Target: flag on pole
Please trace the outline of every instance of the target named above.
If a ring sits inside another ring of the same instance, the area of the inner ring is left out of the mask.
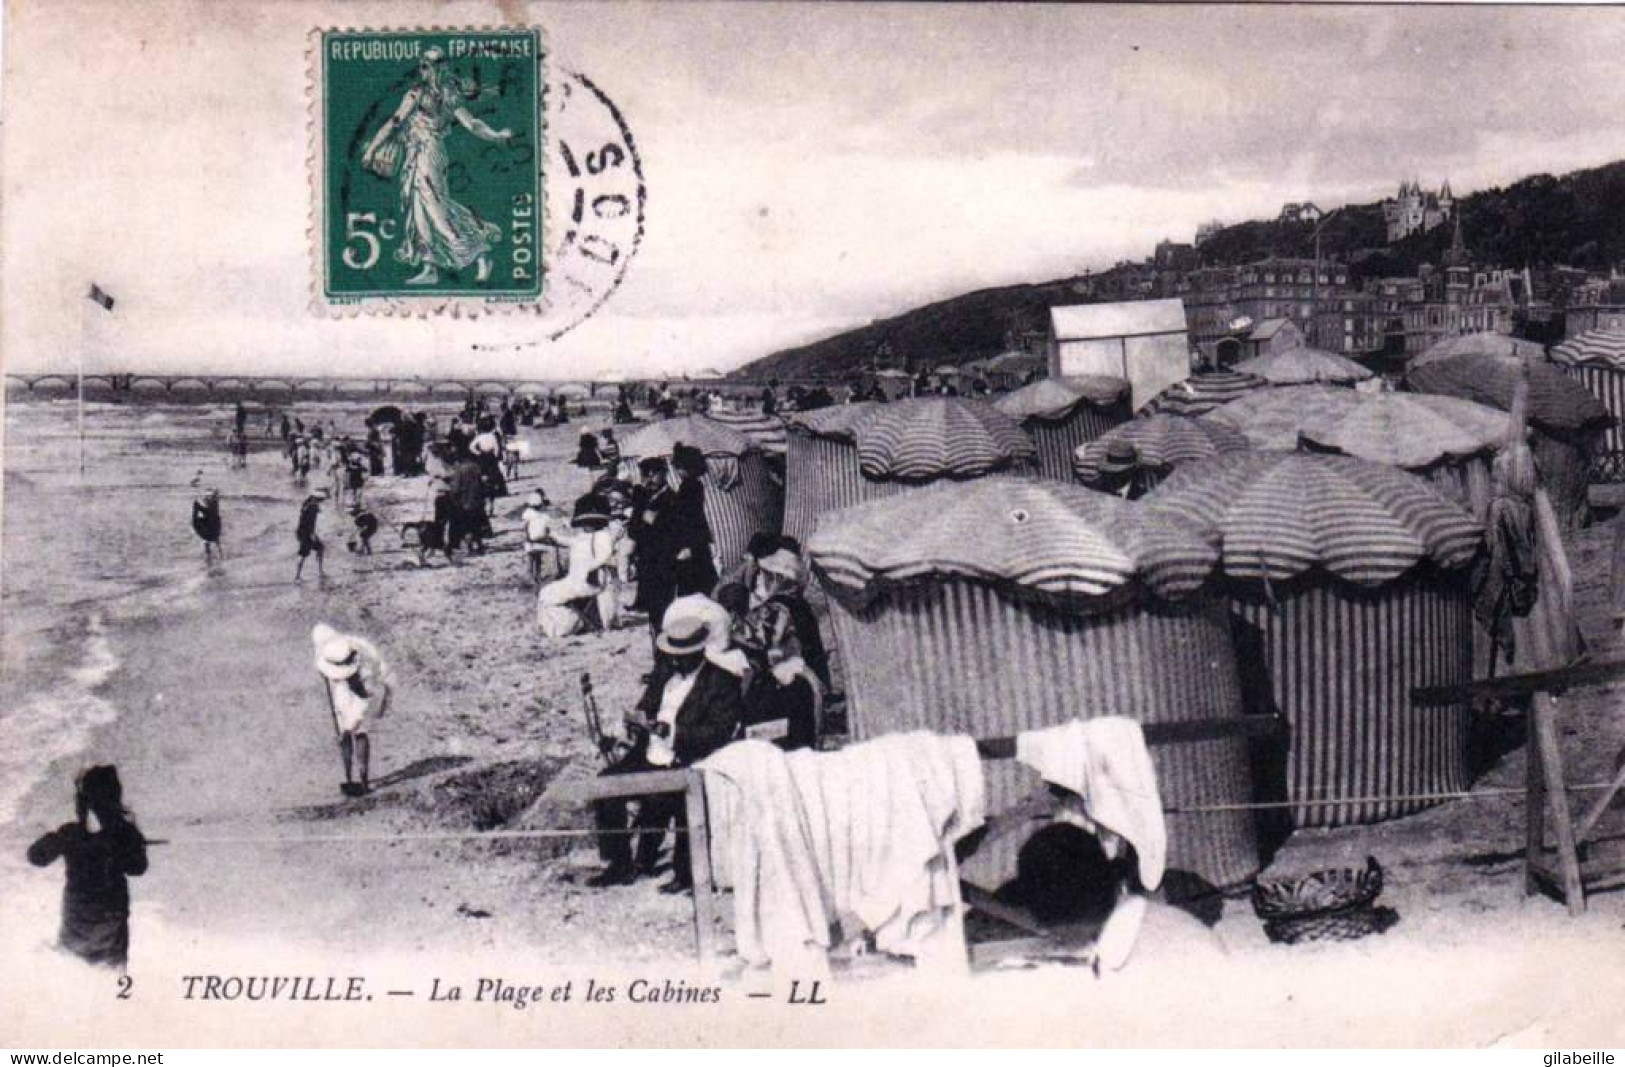
[[[115,301],[114,297],[102,289],[99,285],[92,283],[88,293],[88,298],[109,312],[113,309]]]

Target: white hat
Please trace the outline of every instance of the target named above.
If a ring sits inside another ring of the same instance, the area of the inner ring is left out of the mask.
[[[335,681],[343,681],[353,676],[359,671],[360,661],[359,652],[349,639],[340,635],[332,638],[321,646],[316,661],[316,668],[324,676]]]

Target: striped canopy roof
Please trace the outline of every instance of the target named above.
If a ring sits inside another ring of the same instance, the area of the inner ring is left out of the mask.
[[[1151,517],[1140,504],[1049,479],[1001,479],[939,484],[842,509],[823,517],[807,548],[817,576],[836,594],[863,603],[887,586],[953,576],[998,583],[1011,591],[1108,608],[1141,588],[1171,599],[1200,589],[1218,560],[1215,546],[1184,524]]]
[[[1010,350],[993,357],[986,361],[987,369],[997,372],[1019,372],[1046,367],[1047,363],[1046,357],[1018,350]]]
[[[920,397],[883,405],[853,428],[861,470],[868,478],[919,481],[940,478],[972,478],[1036,460],[1036,446],[1018,423],[989,404],[973,399],[949,397]]]
[[[835,405],[811,411],[791,413],[786,417],[787,427],[804,431],[814,436],[849,441],[854,440],[855,427],[870,415],[884,406],[872,401],[863,401],[847,404]]]
[[[1136,448],[1139,467],[1160,470],[1225,452],[1243,450],[1250,447],[1246,436],[1228,424],[1180,415],[1159,414],[1118,425],[1095,440],[1079,446],[1074,452],[1073,470],[1076,477],[1086,484],[1095,481],[1100,472],[1099,467],[1113,443],[1127,442]]]
[[[1416,470],[1496,451],[1510,438],[1513,422],[1508,414],[1472,401],[1450,396],[1413,393],[1356,394],[1356,403],[1341,410],[1312,413],[1301,422],[1301,440],[1314,447],[1406,469]]]
[[[1294,385],[1319,383],[1348,384],[1373,377],[1373,372],[1357,363],[1333,352],[1307,346],[1293,348],[1261,355],[1236,364],[1235,371],[1262,377],[1273,385]]]
[[[1053,421],[1065,419],[1082,403],[1100,407],[1107,407],[1124,399],[1131,387],[1125,379],[1099,375],[1086,375],[1063,378],[1045,378],[1022,387],[995,400],[993,405],[1006,414],[1018,420],[1034,419]]]
[[[1595,329],[1568,340],[1553,349],[1551,355],[1553,361],[1566,364],[1596,364],[1618,369],[1625,369],[1625,329]]]
[[[1228,370],[1195,374],[1183,381],[1173,384],[1151,399],[1142,410],[1142,416],[1160,413],[1200,416],[1251,392],[1268,388],[1269,384],[1265,379],[1249,374]]]
[[[1305,420],[1314,416],[1333,417],[1358,405],[1361,394],[1354,390],[1326,385],[1302,385],[1255,391],[1202,417],[1204,422],[1218,422],[1241,431],[1254,448],[1278,451],[1296,451],[1299,447],[1299,436]]]
[[[1410,362],[1412,368],[1463,355],[1488,356],[1543,359],[1545,354],[1544,346],[1539,343],[1486,331],[1450,337],[1433,345]]]
[[[1223,573],[1236,579],[1281,581],[1319,568],[1349,582],[1374,588],[1400,578],[1423,560],[1454,569],[1473,560],[1482,532],[1472,515],[1442,495],[1432,484],[1407,471],[1350,457],[1297,452],[1237,452],[1181,466],[1143,500],[1151,512],[1191,523],[1219,537]]]
[[[675,445],[681,443],[697,448],[706,455],[741,455],[755,447],[744,434],[709,418],[697,416],[686,416],[646,424],[627,436],[622,443],[622,455],[628,458],[642,458],[671,455]]]
[[[782,455],[786,450],[786,438],[785,421],[777,415],[768,415],[757,409],[742,411],[711,411],[706,417],[744,435],[765,452]]]
[[[1518,357],[1464,354],[1419,365],[1413,362],[1406,370],[1406,383],[1416,391],[1464,398],[1509,412],[1515,388],[1527,364]],[[1538,362],[1529,367],[1529,420],[1537,429],[1560,434],[1603,428],[1612,421],[1607,409],[1583,385],[1550,362]]]

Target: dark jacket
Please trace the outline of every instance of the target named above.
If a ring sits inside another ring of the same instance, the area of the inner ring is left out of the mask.
[[[211,501],[198,500],[193,502],[192,513],[192,526],[198,537],[205,541],[212,542],[218,541],[222,532],[222,523],[218,505]]]
[[[677,597],[700,592],[709,595],[717,583],[718,575],[712,555],[713,536],[704,510],[705,486],[699,479],[688,477],[683,479],[670,512],[674,556],[685,548],[689,550],[690,559],[674,561]]]
[[[674,747],[677,763],[691,765],[735,740],[743,715],[743,697],[740,679],[706,660],[699,668],[699,675],[677,714]],[[663,658],[658,663],[636,708],[651,720],[659,710],[664,687],[673,674],[670,666]]]

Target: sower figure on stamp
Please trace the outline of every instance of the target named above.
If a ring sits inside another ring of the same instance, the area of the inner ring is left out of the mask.
[[[684,613],[666,620],[657,642],[660,656],[634,715],[627,718],[630,748],[602,774],[617,775],[690,766],[735,739],[743,713],[740,677],[706,656],[713,636],[707,621]],[[608,867],[589,882],[596,887],[629,884],[641,874],[652,873],[668,826],[677,826],[678,834],[673,853],[673,879],[661,889],[671,894],[692,888],[683,793],[666,793],[643,798],[632,828],[640,831],[635,862],[628,827],[628,799],[601,800],[594,804],[600,854]]]
[[[490,247],[502,238],[500,229],[451,197],[447,183],[449,161],[444,142],[453,121],[481,140],[502,145],[513,137],[511,129],[495,130],[469,112],[457,78],[446,69],[440,48],[426,48],[417,67],[418,80],[363,150],[362,165],[383,177],[398,177],[403,240],[394,254],[399,261],[421,269],[407,281],[407,285],[437,285],[441,268],[460,272],[472,263],[477,265],[476,282],[484,283],[491,275]]]

